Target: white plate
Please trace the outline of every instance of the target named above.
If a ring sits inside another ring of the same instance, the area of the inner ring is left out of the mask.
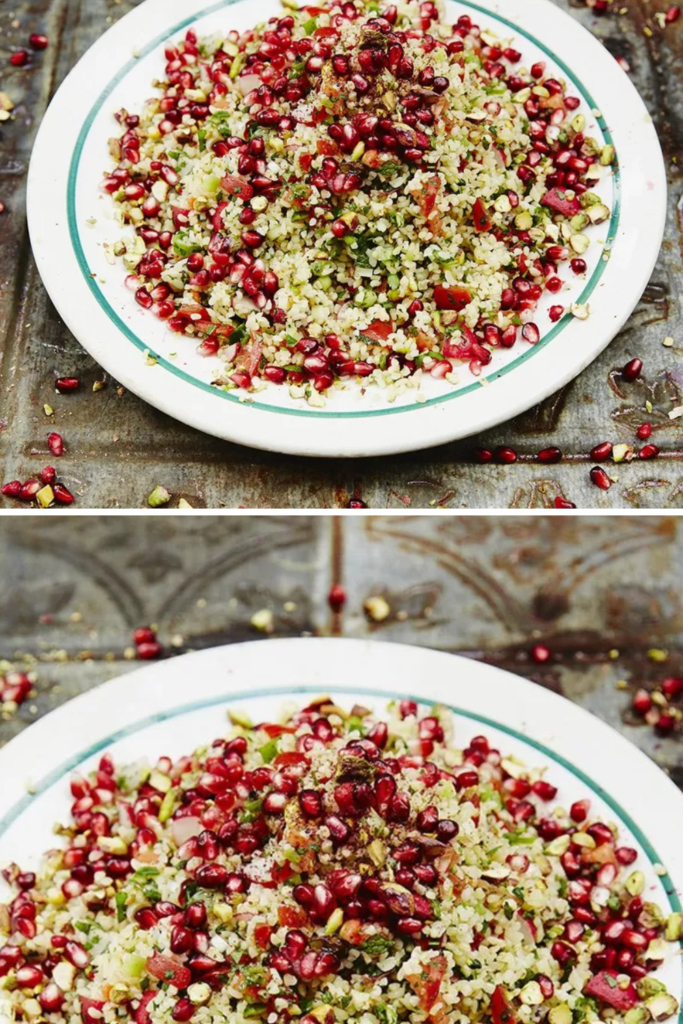
[[[504,37],[515,36],[526,65],[543,59],[556,76],[567,78],[588,120],[587,132],[616,144],[619,170],[602,185],[605,200],[614,212],[610,223],[593,230],[587,278],[574,278],[560,300],[568,308],[571,301],[590,302],[591,317],[582,323],[568,315],[552,327],[546,310],[557,298],[544,296],[537,320],[544,333],[540,344],[532,348],[520,340],[512,350],[499,350],[484,377],[476,379],[463,366],[458,387],[428,378],[425,403],[416,403],[410,392],[390,406],[378,388],[370,388],[364,400],[355,386],[330,400],[322,411],[290,398],[286,388],[270,385],[252,402],[210,387],[217,361],[198,356],[195,342],[174,334],[136,304],[132,293],[123,288],[124,268],[107,264],[102,243],[116,241],[122,233],[113,220],[113,203],[100,192],[101,179],[111,166],[106,143],[117,127],[112,114],[123,106],[135,112],[152,92],[151,81],[164,73],[163,43],[193,24],[201,32],[248,27],[280,10],[278,0],[219,0],[146,0],[109,30],[73,69],[53,100],[38,134],[29,175],[28,210],[31,240],[42,279],[63,320],[91,355],[125,386],[162,411],[208,433],[254,447],[294,454],[344,457],[386,454],[425,448],[477,432],[519,414],[565,384],[590,363],[623,326],[647,284],[661,245],[666,207],[666,180],[660,148],[650,117],[630,81],[608,52],[584,29],[549,0],[484,0],[484,4],[446,0],[449,21],[466,12]],[[147,365],[145,352],[157,355],[157,365]]]
[[[549,765],[547,778],[559,787],[558,802],[564,806],[589,795],[592,807],[604,820],[619,823],[620,841],[640,851],[636,866],[647,875],[646,895],[664,907],[680,911],[679,897],[683,886],[683,797],[670,780],[643,754],[592,715],[547,690],[491,666],[429,650],[370,641],[326,639],[290,639],[226,646],[150,665],[78,697],[42,719],[0,751],[0,865],[14,859],[27,868],[36,866],[41,852],[54,845],[53,822],[69,818],[68,774],[93,768],[104,750],[111,750],[118,762],[185,753],[225,733],[227,707],[245,709],[255,721],[271,719],[285,704],[307,704],[313,695],[329,694],[344,706],[359,702],[380,708],[392,697],[410,697],[428,705],[436,701],[452,707],[456,715],[456,740],[464,746],[472,736],[484,732],[501,751],[516,755],[530,765]],[[680,1000],[683,974],[679,949],[674,943],[658,975]]]

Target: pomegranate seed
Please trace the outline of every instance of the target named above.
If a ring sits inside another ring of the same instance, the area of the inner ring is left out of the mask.
[[[490,462],[493,458],[493,452],[488,449],[478,449],[475,453],[479,462],[486,463]]]
[[[48,39],[45,35],[34,33],[29,36],[29,44],[34,50],[41,51],[46,49],[50,43]]]
[[[639,457],[642,459],[648,459],[656,457],[659,453],[659,448],[654,444],[648,444],[643,446],[639,453]]]
[[[76,391],[80,385],[80,380],[77,378],[58,378],[55,383],[56,390],[61,393]]]
[[[597,487],[605,491],[609,490],[612,484],[611,479],[603,469],[599,467],[593,467],[590,471],[590,478],[592,483]]]
[[[638,358],[634,358],[627,363],[622,369],[622,375],[626,381],[632,382],[637,379],[640,375],[643,365],[642,361]]]
[[[532,791],[544,801],[549,801],[555,798],[557,794],[557,788],[551,784],[544,780],[539,780],[533,784]]]
[[[590,456],[593,461],[601,462],[606,460],[611,456],[613,445],[609,442],[603,442],[591,449]]]
[[[333,843],[337,845],[344,843],[348,839],[351,834],[351,830],[339,816],[331,815],[325,818],[324,823],[330,833],[330,837]]]
[[[51,452],[56,458],[62,455],[64,451],[64,444],[63,439],[60,434],[53,432],[48,435],[47,442]]]
[[[1,489],[0,488],[2,494],[7,497],[18,498],[22,489],[22,485],[20,481],[16,480],[3,485]]]
[[[556,496],[554,500],[554,507],[557,509],[574,509],[577,507],[574,503],[569,501],[561,496]]]
[[[29,60],[29,53],[25,50],[21,50],[13,53],[10,57],[10,63],[12,66],[19,67],[25,66]]]
[[[665,15],[665,23],[670,24],[675,23],[679,18],[681,13],[681,9],[679,5],[672,5],[666,10]]]
[[[637,431],[637,435],[638,439],[643,440],[647,440],[651,436],[652,432],[652,427],[649,423],[645,423],[638,427]]]
[[[667,698],[674,699],[680,695],[683,691],[683,678],[677,677],[668,677],[663,680],[661,687],[662,691]]]
[[[44,975],[42,970],[39,966],[25,965],[17,970],[16,975],[16,982],[19,987],[24,988],[35,988],[44,981]]]
[[[562,453],[560,449],[555,447],[552,447],[539,451],[538,458],[542,463],[558,463],[562,458]]]
[[[172,1019],[177,1022],[186,1022],[191,1019],[196,1009],[195,1005],[188,998],[182,997],[176,1001],[171,1013]]]
[[[551,650],[546,646],[538,643],[531,648],[530,653],[532,660],[537,663],[540,664],[546,663],[551,657]]]
[[[573,822],[580,823],[586,820],[590,807],[590,801],[586,799],[572,803],[570,810],[570,817]]]
[[[517,454],[511,447],[499,446],[495,452],[496,457],[498,461],[504,464],[509,464],[514,463],[517,459]]]
[[[638,689],[633,698],[632,705],[633,709],[639,714],[644,715],[652,708],[652,701],[649,693],[643,689]]]
[[[526,323],[522,329],[522,336],[530,345],[536,345],[540,339],[540,332],[537,326],[533,323]]]
[[[635,849],[627,847],[618,847],[615,851],[615,855],[619,863],[625,866],[627,866],[635,862],[637,858],[637,852]]]

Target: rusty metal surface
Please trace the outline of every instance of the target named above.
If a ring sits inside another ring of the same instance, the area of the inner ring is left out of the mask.
[[[257,515],[238,519],[218,516],[153,519],[143,516],[61,517],[36,523],[25,516],[0,521],[0,577],[9,582],[0,599],[0,658],[12,659],[16,667],[37,671],[34,696],[0,724],[0,744],[61,702],[135,666],[127,651],[135,627],[155,623],[166,655],[260,637],[250,619],[265,608],[274,616],[272,636],[341,635],[423,645],[491,662],[559,692],[595,713],[648,753],[683,787],[683,723],[665,739],[629,714],[632,691],[683,672],[683,525],[678,517],[362,517],[275,517]],[[332,613],[326,599],[332,582],[344,586],[348,597],[342,613]],[[363,604],[372,597],[385,599],[389,611],[381,622],[369,619]],[[530,655],[531,646],[541,641],[551,650],[550,661],[538,666]]]
[[[344,508],[350,497],[359,496],[372,508],[546,508],[561,493],[582,508],[683,508],[683,420],[670,421],[667,414],[682,392],[681,241],[677,213],[681,182],[683,20],[661,30],[653,15],[667,7],[667,0],[614,0],[615,13],[598,18],[576,0],[554,0],[630,64],[631,74],[657,125],[669,171],[670,205],[666,239],[650,285],[626,327],[596,362],[571,384],[523,416],[476,438],[416,454],[350,463],[300,459],[260,453],[206,437],[160,414],[131,394],[119,394],[115,380],[94,395],[91,386],[102,374],[60,321],[44,291],[30,255],[24,213],[26,171],[36,126],[52,93],[76,60],[108,25],[136,5],[132,0],[0,0],[0,86],[16,103],[15,119],[0,125],[0,197],[8,209],[0,218],[0,351],[3,355],[0,384],[0,456],[3,479],[28,478],[46,464],[46,436],[53,422],[42,412],[45,402],[53,406],[55,428],[64,435],[69,450],[60,463],[60,474],[82,508],[143,507],[148,494],[159,482],[173,493],[173,505],[183,496],[195,507],[300,508]],[[588,451],[598,440],[633,441],[635,427],[648,418],[663,454],[653,462],[637,461],[614,468],[618,481],[605,493],[588,482]],[[23,45],[30,31],[46,31],[51,47],[26,69],[6,66],[7,47]],[[511,444],[521,455],[512,466],[476,464],[473,450]],[[610,373],[638,354],[645,362],[644,381],[619,387]],[[75,374],[84,382],[79,394],[56,396],[54,377]],[[567,457],[559,466],[539,466],[534,454],[550,444],[560,447]],[[674,348],[661,345],[667,335],[675,339]],[[646,400],[652,402],[652,414],[643,412]],[[17,505],[0,498],[3,508]]]

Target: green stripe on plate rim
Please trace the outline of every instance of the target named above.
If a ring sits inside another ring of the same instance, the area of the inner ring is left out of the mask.
[[[262,402],[241,398],[199,380],[153,350],[137,336],[111,306],[88,267],[77,223],[75,198],[78,173],[83,149],[91,127],[102,106],[117,85],[139,61],[174,35],[203,17],[234,4],[240,0],[222,0],[187,18],[149,43],[137,56],[126,63],[101,94],[85,121],[79,135],[70,166],[67,193],[67,210],[70,238],[79,267],[90,290],[109,319],[139,351],[154,358],[157,364],[185,382],[215,396],[219,396],[241,407],[286,415],[334,419],[372,417],[399,414],[439,405],[465,395],[510,373],[555,339],[574,318],[568,313],[537,344],[490,376],[477,379],[451,393],[407,406],[375,410],[338,412],[282,408]],[[504,17],[468,0],[455,0],[459,6],[475,10],[505,25],[541,49],[565,74],[594,113],[599,110],[591,95],[578,80],[568,66],[539,40]],[[613,176],[613,206],[607,238],[599,261],[589,281],[579,297],[579,303],[584,303],[590,298],[603,274],[618,230],[620,214],[620,171],[617,163]],[[612,136],[601,114],[595,118],[607,144],[613,144]]]
[[[231,705],[238,701],[264,697],[288,697],[301,694],[320,693],[320,686],[301,685],[291,689],[268,687],[256,690],[230,692],[219,696],[191,702],[151,714],[112,733],[69,758],[42,779],[31,792],[22,797],[0,820],[0,838],[36,798],[93,755],[147,728],[194,712],[221,705]],[[662,864],[654,848],[640,828],[623,808],[598,784],[580,769],[548,747],[519,731],[486,716],[471,712],[439,700],[440,705],[446,707],[456,715],[501,731],[530,746],[552,762],[560,765],[577,778],[613,810],[636,838],[646,853],[653,866]],[[367,687],[341,687],[336,685],[331,688],[333,693],[368,696],[386,700],[412,700],[423,706],[433,706],[435,702],[409,694],[390,694]],[[681,912],[681,904],[669,875],[659,876],[673,910]]]

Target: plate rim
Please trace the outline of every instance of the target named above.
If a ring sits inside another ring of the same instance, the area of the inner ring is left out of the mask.
[[[503,367],[496,377],[495,401],[481,395],[485,389],[474,381],[469,394],[452,393],[411,407],[338,412],[261,408],[249,401],[221,402],[230,415],[216,414],[222,396],[201,394],[202,400],[194,403],[184,389],[197,390],[197,383],[176,382],[169,388],[166,372],[161,396],[158,383],[147,373],[142,360],[128,367],[120,365],[115,345],[112,349],[91,341],[86,350],[116,378],[158,410],[212,435],[250,446],[289,454],[346,458],[392,454],[438,445],[485,429],[517,415],[568,382],[597,357],[628,318],[648,280],[660,250],[666,212],[666,178],[661,149],[649,115],[636,89],[614,62],[609,75],[629,97],[629,108],[635,104],[645,115],[638,134],[648,133],[650,143],[648,175],[655,183],[645,194],[649,224],[654,226],[651,246],[631,271],[635,279],[625,307],[601,327],[602,339],[597,345],[590,339],[591,325],[582,325],[584,333],[561,373],[549,374],[551,384],[524,380],[529,389],[517,388],[520,376],[513,374],[502,381],[509,368]],[[41,237],[41,183],[54,167],[40,167],[44,149],[47,153],[52,119],[66,96],[96,52],[127,19],[140,19],[145,12],[161,7],[160,0],[147,0],[126,15],[90,48],[63,82],[44,118],[35,143],[28,181],[28,220],[34,253],[45,286],[63,318],[79,340],[88,332],[76,316],[76,302],[64,298],[64,265],[56,266],[48,244],[46,253]],[[612,58],[587,30],[548,0],[527,0],[527,4],[579,35],[605,73]],[[548,340],[535,351],[519,358],[537,360],[540,377],[553,349]],[[376,429],[378,415],[406,416],[419,410],[423,417],[404,421],[389,420],[385,431]],[[487,6],[462,0],[487,15],[507,20],[496,8],[501,0],[487,0]],[[205,0],[193,0],[187,20],[192,22]],[[450,401],[459,398],[463,415],[451,415]],[[582,85],[586,74],[570,71],[590,97],[593,89]],[[309,417],[317,417],[322,427],[311,436]],[[510,23],[514,31],[530,36],[523,19],[520,24]],[[345,419],[347,429],[341,439],[335,419]],[[617,254],[625,239],[618,237],[613,248]],[[281,415],[290,417],[284,430]],[[534,40],[547,50],[546,42]],[[228,5],[219,2],[212,10]],[[253,415],[241,415],[247,408]],[[563,63],[561,54],[553,57]]]

